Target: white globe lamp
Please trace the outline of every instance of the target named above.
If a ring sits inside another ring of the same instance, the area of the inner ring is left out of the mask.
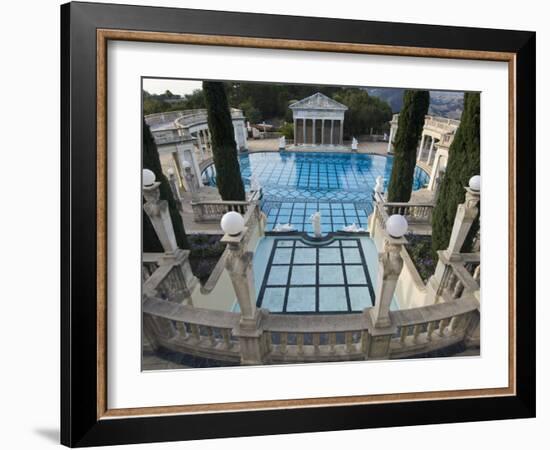
[[[148,169],[143,169],[142,174],[142,179],[143,185],[144,187],[148,187],[152,186],[155,182],[156,178],[154,172]]]
[[[192,164],[187,161],[183,161],[182,164],[183,169],[186,170],[190,169]]]
[[[399,238],[403,237],[406,233],[408,228],[408,224],[406,219],[402,215],[396,214],[389,217],[386,222],[386,230],[389,235],[394,238]]]
[[[472,177],[471,177],[469,181],[469,187],[474,191],[478,192],[480,191],[481,183],[481,179],[480,175],[476,175]]]
[[[167,172],[169,176],[173,176],[174,174],[175,173],[173,168],[171,167],[170,166],[167,170]]]
[[[220,224],[223,231],[227,234],[231,236],[236,236],[240,234],[244,230],[245,226],[244,219],[242,215],[234,211],[232,211],[225,214],[222,218]]]

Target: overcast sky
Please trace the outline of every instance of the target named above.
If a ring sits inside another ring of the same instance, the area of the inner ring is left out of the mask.
[[[170,90],[173,94],[184,95],[192,93],[195,89],[202,89],[202,81],[188,80],[160,79],[151,79],[145,78],[143,81],[143,89],[152,94],[161,94],[168,90]]]

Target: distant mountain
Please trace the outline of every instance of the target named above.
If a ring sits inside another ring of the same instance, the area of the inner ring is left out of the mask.
[[[460,119],[463,108],[463,92],[439,91],[430,91],[430,101],[429,114],[455,119]],[[380,98],[388,103],[394,113],[398,113],[401,109],[403,104],[403,94],[406,89],[394,88],[367,88],[367,92],[371,95]]]

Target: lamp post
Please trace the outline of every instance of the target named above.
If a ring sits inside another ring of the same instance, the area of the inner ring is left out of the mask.
[[[480,175],[477,175],[470,178],[468,187],[465,187],[465,202],[459,205],[458,206],[451,235],[446,253],[449,258],[452,254],[459,253],[462,247],[470,229],[479,211],[477,207],[480,199],[481,179]]]
[[[397,328],[393,325],[389,314],[391,302],[393,298],[399,276],[403,266],[403,260],[400,254],[403,246],[407,241],[403,236],[407,233],[408,225],[406,219],[400,215],[392,215],[386,221],[385,229],[386,235],[384,242],[384,251],[379,254],[379,261],[378,280],[374,306],[366,310],[371,323],[369,330],[370,335],[367,353],[367,359],[383,359],[389,356],[391,339]]]
[[[143,189],[143,195],[146,201],[143,207],[151,222],[164,251],[164,255],[158,261],[159,265],[170,265],[177,266],[180,270],[178,276],[182,282],[183,299],[192,304],[191,297],[191,293],[194,287],[198,284],[198,280],[192,273],[189,261],[189,257],[190,251],[178,248],[167,200],[160,200],[160,182],[157,183],[155,173],[148,169],[143,169],[142,175]]]
[[[266,350],[261,338],[263,331],[261,327],[261,321],[262,315],[256,307],[256,296],[253,269],[252,265],[253,253],[246,250],[246,240],[247,229],[243,217],[238,213],[233,211],[225,214],[222,218],[220,224],[225,234],[220,242],[228,244],[229,253],[225,262],[225,267],[228,272],[240,307],[241,317],[238,327],[233,330],[233,334],[239,337],[241,353],[241,364],[257,364],[261,363]]]
[[[391,301],[392,301],[399,276],[403,266],[403,260],[400,254],[403,246],[407,241],[403,236],[407,233],[408,224],[405,218],[400,215],[391,215],[386,222],[386,236],[384,244],[384,250],[379,256],[379,263],[378,280],[374,307],[370,310],[374,327],[391,327],[391,321],[389,315]]]
[[[464,244],[464,242],[479,211],[477,206],[480,200],[481,180],[481,176],[477,175],[470,178],[468,186],[464,188],[466,192],[464,203],[458,205],[448,247],[447,249],[438,251],[438,262],[434,274],[429,280],[427,286],[427,291],[426,304],[432,304],[439,301],[445,285],[452,271],[450,263],[461,259],[460,252]]]
[[[174,231],[170,216],[168,204],[166,200],[160,200],[160,189],[159,191],[160,182],[157,183],[155,173],[148,169],[143,169],[142,177],[143,187],[143,195],[146,201],[143,207],[150,219],[159,240],[166,254],[175,254],[178,249]]]
[[[176,177],[174,169],[171,167],[167,169],[168,180],[173,194],[175,199],[178,201],[178,206],[182,206],[180,205],[181,199],[181,195],[177,178]]]

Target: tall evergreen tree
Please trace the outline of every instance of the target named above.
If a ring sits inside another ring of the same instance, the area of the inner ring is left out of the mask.
[[[436,205],[432,216],[432,248],[434,252],[447,248],[452,230],[458,205],[464,202],[465,196],[465,189],[471,177],[480,173],[480,97],[479,93],[464,93],[464,108],[461,118],[461,122],[449,151],[449,156],[445,175],[441,184]],[[479,227],[479,214],[462,248],[467,251],[471,248],[473,238]]]
[[[211,137],[214,164],[216,169],[216,181],[219,192],[223,200],[228,200],[241,201],[245,200],[245,191],[241,176],[237,153],[237,149],[234,136],[234,130],[233,126],[225,89],[224,84],[220,82],[211,82],[203,81],[203,89],[208,115],[208,124]]]
[[[417,90],[405,90],[403,98],[403,107],[399,114],[398,128],[395,140],[394,151],[395,154],[390,181],[388,187],[388,202],[409,202],[412,191],[414,172],[416,164],[418,142],[421,135],[425,117],[428,111],[430,97],[429,96],[429,91]]]
[[[159,187],[161,200],[167,200],[178,247],[184,249],[188,249],[189,245],[182,218],[177,207],[177,203],[173,196],[171,188],[167,179],[162,171],[158,150],[155,143],[149,127],[144,120],[143,125],[143,167],[153,171],[157,181],[161,183]],[[151,223],[145,212],[142,212],[143,234],[143,252],[163,252],[163,249]]]

